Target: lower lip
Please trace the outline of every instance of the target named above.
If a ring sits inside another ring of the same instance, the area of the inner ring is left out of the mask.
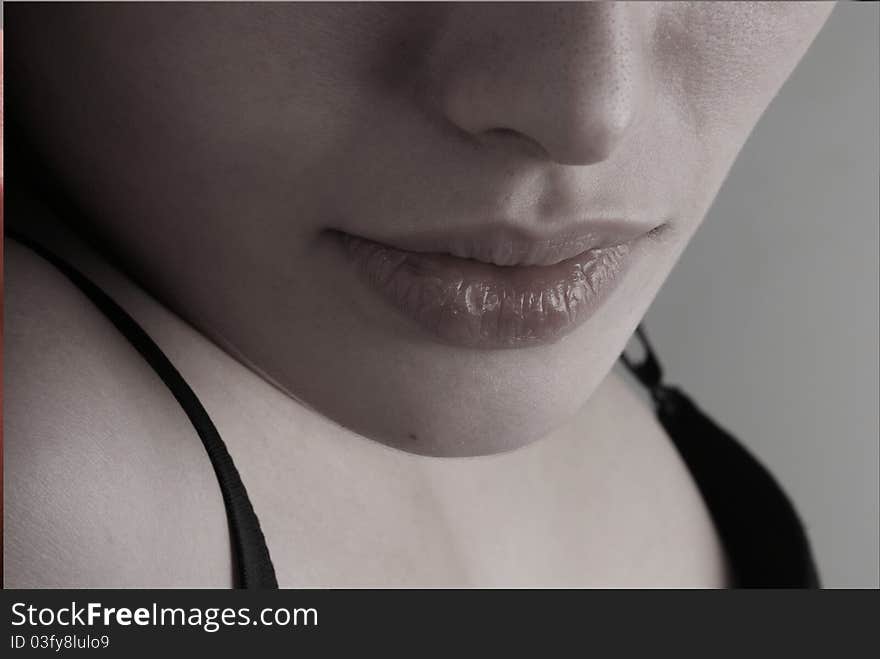
[[[609,247],[594,249],[550,266],[499,266],[443,254],[406,251],[346,234],[338,234],[348,257],[360,278],[395,308],[416,322],[436,340],[458,346],[483,349],[515,348],[550,343],[567,334],[585,322],[609,294],[626,269],[636,240]]]

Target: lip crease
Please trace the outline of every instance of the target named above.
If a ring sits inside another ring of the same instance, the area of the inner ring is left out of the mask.
[[[382,242],[342,232],[335,232],[358,275],[396,309],[415,321],[435,339],[457,346],[484,349],[517,348],[553,342],[581,325],[609,294],[629,263],[634,245],[653,228],[620,222],[594,223],[575,226],[548,237],[535,237],[520,229],[502,225],[469,229],[453,233],[425,232]]]
[[[374,240],[405,251],[443,253],[466,259],[472,259],[501,266],[552,265],[576,256],[588,250],[626,243],[655,228],[621,220],[593,220],[567,227],[547,235],[514,225],[502,223],[466,227],[453,230],[429,230],[386,239],[378,237]]]

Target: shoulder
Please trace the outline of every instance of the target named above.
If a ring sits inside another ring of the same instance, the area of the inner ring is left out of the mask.
[[[5,244],[4,409],[5,470],[5,582],[9,587],[144,586],[199,582],[219,584],[230,577],[228,539],[222,500],[207,457],[186,416],[153,372],[95,306],[54,266],[23,245],[8,239]],[[210,544],[219,556],[187,561],[195,542]]]

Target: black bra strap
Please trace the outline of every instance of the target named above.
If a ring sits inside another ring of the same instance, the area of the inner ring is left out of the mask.
[[[7,227],[5,233],[50,262],[84,293],[128,340],[150,365],[172,393],[187,415],[203,443],[218,479],[228,517],[234,553],[238,568],[237,588],[254,589],[278,589],[275,572],[259,522],[240,476],[224,443],[213,423],[196,395],[167,357],[139,324],[99,287],[68,263],[43,247]]]
[[[645,353],[645,357],[641,363],[636,363],[627,356],[625,352],[620,355],[620,359],[631,373],[653,394],[661,385],[663,374],[662,368],[641,324],[636,329],[635,334],[639,339]]]
[[[701,493],[727,552],[734,587],[819,588],[820,581],[806,533],[793,505],[770,472],[729,433],[710,418],[681,389],[662,383],[663,371],[643,327],[639,326],[635,332],[645,351],[644,360],[638,364],[622,353],[621,362],[651,393],[658,419],[685,462]]]

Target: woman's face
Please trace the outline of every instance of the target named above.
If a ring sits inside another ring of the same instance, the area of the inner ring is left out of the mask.
[[[833,3],[621,2],[572,4],[111,4],[7,7],[7,103],[23,120],[31,139],[100,234],[146,286],[176,312],[304,403],[358,433],[407,451],[435,455],[476,455],[513,449],[538,439],[569,419],[603,380],[709,207],[741,146],[830,13]]]

